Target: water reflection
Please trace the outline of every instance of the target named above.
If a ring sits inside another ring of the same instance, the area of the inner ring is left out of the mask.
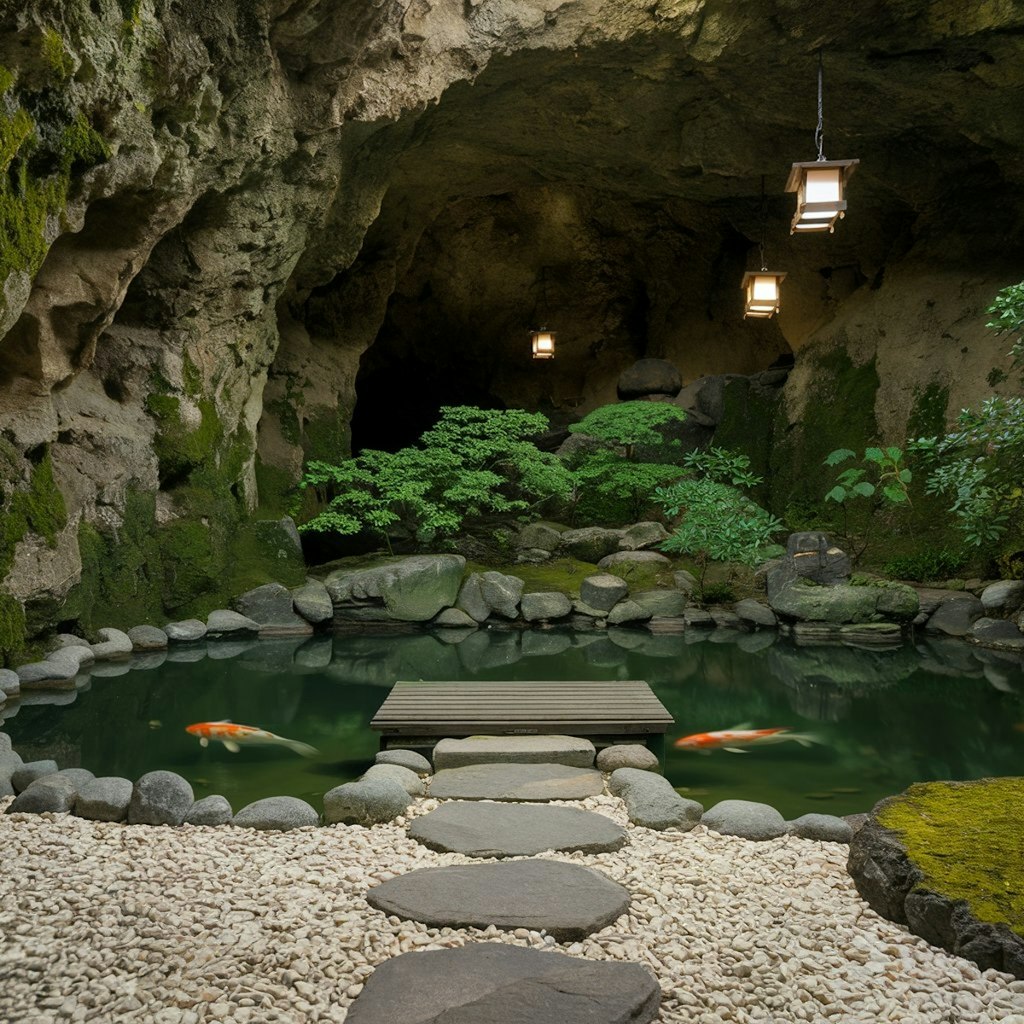
[[[824,742],[808,751],[792,743],[752,751],[744,756],[670,750],[665,769],[673,783],[707,803],[730,796],[768,800],[789,816],[817,809],[840,814],[860,810],[916,780],[1021,773],[1024,737],[1012,724],[1024,721],[1024,674],[1020,657],[931,638],[886,651],[794,645],[770,632],[696,631],[667,636],[616,627],[604,633],[497,630],[302,638],[189,645],[94,666],[68,691],[29,691],[1,712],[17,747],[26,759],[55,756],[62,764],[133,777],[153,768],[176,769],[192,781],[198,795],[222,791],[236,806],[261,796],[287,792],[313,800],[334,784],[355,777],[372,758],[378,742],[367,723],[397,679],[646,679],[676,719],[674,737],[748,722],[757,727],[785,726],[818,735]],[[240,755],[200,747],[182,730],[191,722],[227,718],[313,743],[323,754],[312,762],[275,749],[244,750]]]

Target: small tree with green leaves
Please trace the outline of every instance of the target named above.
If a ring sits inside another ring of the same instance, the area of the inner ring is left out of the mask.
[[[1018,284],[1009,286],[998,292],[992,305],[985,311],[993,317],[986,325],[998,334],[1006,334],[1014,340],[1010,353],[1016,365],[1024,359],[1024,281]]]

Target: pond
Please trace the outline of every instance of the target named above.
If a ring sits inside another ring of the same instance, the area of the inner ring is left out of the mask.
[[[368,723],[396,679],[645,679],[675,718],[665,771],[679,791],[708,805],[729,797],[773,803],[787,818],[810,812],[845,814],[867,810],[879,799],[918,781],[1020,774],[1024,763],[1024,674],[1019,657],[931,639],[884,652],[833,646],[799,647],[771,633],[697,632],[668,637],[615,628],[607,634],[481,630],[456,643],[434,634],[319,637],[302,641],[219,642],[95,666],[76,691],[27,695],[1,713],[15,746],[26,760],[54,757],[62,767],[83,766],[98,774],[133,778],[159,767],[185,775],[199,797],[222,792],[237,810],[251,800],[282,793],[302,797],[318,807],[324,791],[358,776],[372,761],[379,742]],[[734,754],[718,750],[708,756],[671,748],[671,740],[691,733],[728,728],[743,722],[757,728],[785,726],[821,740],[807,748],[791,742]],[[217,742],[204,749],[184,729],[190,723],[221,719],[252,725],[316,746],[319,755],[306,759],[282,747],[255,747],[232,755]]]

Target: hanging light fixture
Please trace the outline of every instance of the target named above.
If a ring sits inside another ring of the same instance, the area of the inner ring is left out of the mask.
[[[767,215],[767,203],[765,191],[765,178],[762,174],[761,185],[761,233],[759,246],[761,270],[757,271],[750,271],[744,274],[742,285],[745,295],[745,305],[744,318],[770,318],[780,311],[780,285],[787,273],[768,270],[765,257],[765,238]]]
[[[791,234],[826,231],[833,232],[836,221],[844,217],[847,206],[845,195],[846,184],[860,160],[827,160],[824,154],[823,139],[823,57],[819,50],[818,81],[818,116],[815,139],[819,153],[815,161],[793,163],[785,191],[797,193],[797,210],[791,225]]]
[[[555,333],[546,328],[531,329],[531,346],[533,359],[553,359],[555,354]],[[542,311],[546,314],[548,308],[546,278],[547,268],[542,266],[541,271],[542,301]]]

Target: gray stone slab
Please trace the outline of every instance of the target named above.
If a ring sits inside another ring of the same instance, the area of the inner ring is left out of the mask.
[[[690,831],[700,822],[703,808],[698,802],[681,797],[665,777],[650,771],[628,767],[621,767],[613,771],[609,779],[609,791],[625,802],[630,821],[641,826],[661,831],[669,830]]]
[[[576,941],[609,925],[630,908],[630,893],[622,886],[591,869],[554,860],[525,860],[485,864],[418,869],[385,882],[366,893],[367,903],[384,913],[438,927],[466,927],[544,930],[558,941]]]
[[[458,768],[470,765],[493,763],[522,764],[557,764],[586,768],[594,766],[595,748],[589,740],[562,735],[525,736],[475,736],[462,739],[442,739],[434,746],[432,758],[435,770]]]
[[[601,774],[597,770],[549,764],[481,764],[439,771],[432,779],[429,796],[440,799],[451,799],[515,801],[577,800],[601,794],[604,788]]]
[[[450,802],[425,815],[415,819],[409,829],[409,835],[428,848],[445,852],[456,852],[472,857],[508,857],[531,856],[545,851],[597,853],[617,850],[626,842],[626,830],[607,817],[577,808],[482,802]]]
[[[478,943],[459,948],[406,953],[379,965],[349,1009],[345,1024],[514,1024],[647,1024],[657,1018],[661,991],[651,974],[638,964],[589,961],[561,954],[493,943]]]

